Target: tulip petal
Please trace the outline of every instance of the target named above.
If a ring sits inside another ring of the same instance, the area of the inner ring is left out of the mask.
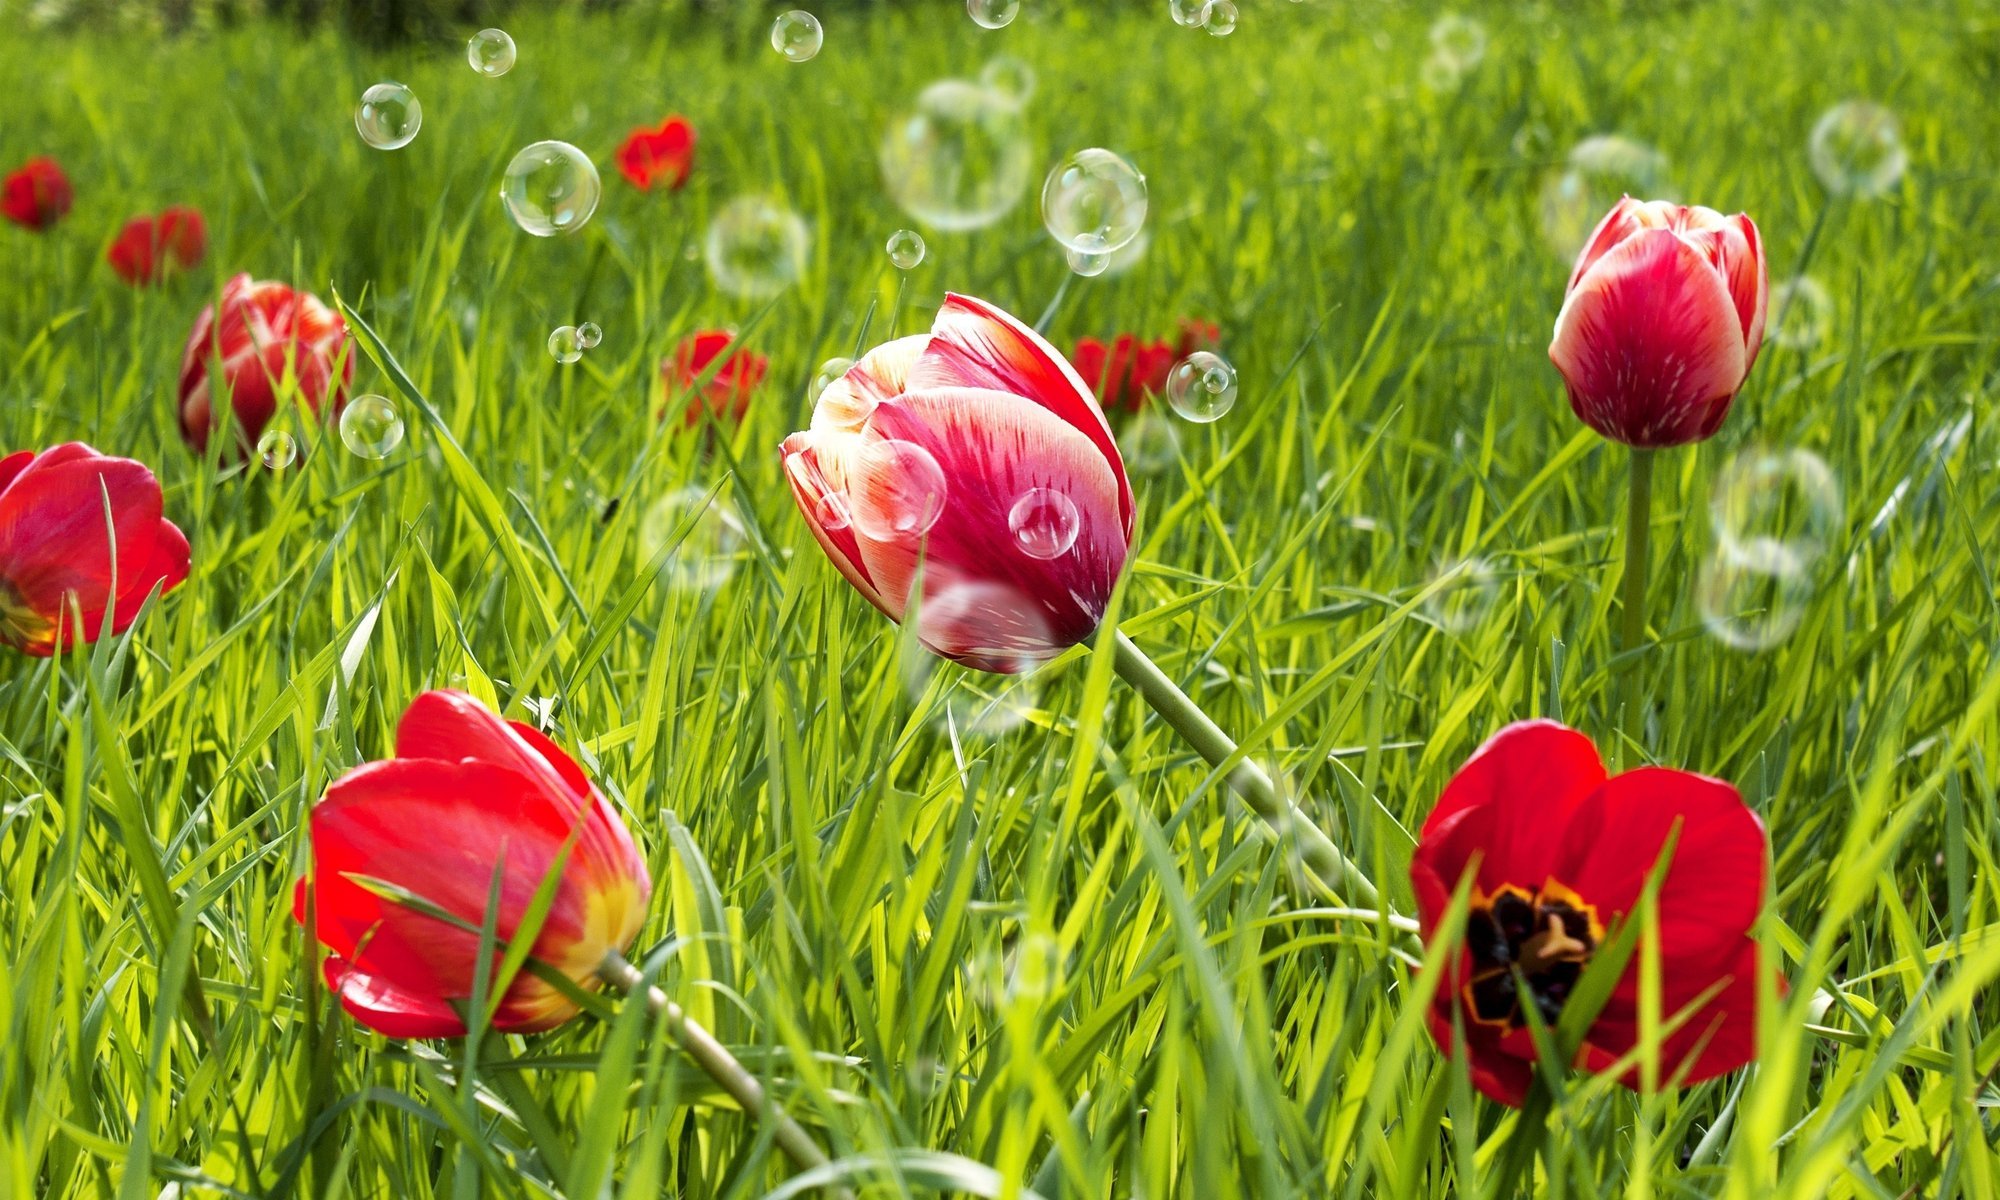
[[[411,702],[397,726],[397,758],[407,760],[475,761],[505,768],[550,787],[554,793],[586,798],[590,793],[588,782],[565,755],[562,762],[574,776],[566,777],[561,767],[520,736],[519,729],[492,712],[481,701],[460,690],[440,689],[422,693]]]
[[[1642,228],[1660,228],[1663,224],[1646,221],[1647,204],[1626,194],[1606,215],[1587,239],[1576,260],[1565,291],[1573,290],[1586,271],[1606,254]]]
[[[893,607],[871,578],[863,562],[857,536],[851,525],[851,513],[845,493],[845,477],[829,478],[821,464],[812,433],[799,433],[789,436],[782,447],[783,461],[796,503],[808,527],[838,570],[868,601],[893,620],[900,620],[903,612],[900,599]],[[831,458],[837,472],[845,459],[837,454]],[[836,438],[850,436],[836,433],[829,436]]]
[[[84,609],[101,609],[111,602],[115,547],[119,588],[139,577],[151,561],[161,522],[162,492],[152,472],[137,462],[95,455],[89,448],[76,443],[47,453],[17,472],[0,497],[0,571],[26,604],[49,616],[66,608],[65,595],[75,594]]]
[[[1470,851],[1480,850],[1478,885],[1490,894],[1507,882],[1532,890],[1547,877],[1576,811],[1605,780],[1605,769],[1592,743],[1586,736],[1551,720],[1529,720],[1508,725],[1487,741],[1452,778],[1425,823],[1415,857],[1450,890],[1464,873]],[[1491,814],[1475,826],[1477,837],[1441,838],[1464,820],[1459,814],[1480,808]]]
[[[381,976],[370,974],[331,954],[323,960],[323,974],[327,988],[339,997],[343,1007],[358,1023],[386,1036],[406,1039],[463,1037],[468,1032],[457,1010],[441,999],[401,988]]]
[[[1723,973],[1703,975],[1701,988],[1692,989],[1682,998],[1662,997],[1662,1020],[1678,1019],[1685,1008],[1713,985],[1722,985],[1689,1014],[1676,1029],[1660,1041],[1662,1079],[1681,1074],[1681,1083],[1691,1085],[1745,1066],[1755,1058],[1758,996],[1762,955],[1755,941],[1745,938]],[[1595,1072],[1605,1072],[1640,1043],[1636,1012],[1628,1005],[1623,1018],[1600,1017],[1592,1026],[1580,1057],[1580,1066]],[[1637,1091],[1643,1082],[1636,1067],[1619,1077],[1622,1084]]]
[[[1496,1102],[1518,1108],[1523,1104],[1533,1081],[1534,1072],[1532,1059],[1525,1060],[1502,1049],[1492,1028],[1465,1021],[1466,1031],[1464,1051],[1471,1081],[1480,1092]],[[1441,995],[1428,1015],[1429,1028],[1438,1046],[1448,1055],[1454,1052],[1451,998]]]
[[[0,458],[0,492],[4,492],[7,486],[36,456],[35,451],[21,450]]]
[[[929,335],[914,335],[879,345],[852,365],[841,377],[829,383],[816,400],[810,427],[815,431],[857,431],[876,405],[905,392],[912,369],[932,339]]]

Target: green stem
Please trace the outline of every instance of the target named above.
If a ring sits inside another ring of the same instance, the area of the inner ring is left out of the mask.
[[[1622,627],[1620,643],[1621,696],[1619,722],[1630,742],[1643,742],[1643,677],[1635,654],[1645,637],[1652,475],[1654,450],[1634,447],[1631,452],[1630,486],[1622,596]]]
[[[1317,825],[1280,793],[1267,773],[1251,761],[1239,758],[1228,771],[1227,783],[1278,835],[1294,840],[1304,864],[1322,885],[1338,896],[1357,905],[1381,907],[1376,885],[1334,845]],[[1114,668],[1212,767],[1220,768],[1238,752],[1237,744],[1121,631],[1116,634]]]

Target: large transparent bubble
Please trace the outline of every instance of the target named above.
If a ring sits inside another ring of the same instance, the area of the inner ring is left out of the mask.
[[[959,231],[985,227],[1000,219],[1017,204],[1031,181],[1034,154],[1022,123],[1020,98],[965,80],[941,80],[920,92],[911,111],[890,123],[879,146],[879,161],[888,193],[908,214],[940,230]]]
[[[1831,470],[1821,458],[1800,448],[1782,451],[1750,450],[1737,455],[1722,468],[1712,486],[1709,508],[1719,554],[1737,564],[1768,573],[1811,569],[1838,544],[1844,522],[1841,490]]]
[[[1143,228],[1148,209],[1148,191],[1144,175],[1128,161],[1108,149],[1092,148],[1077,152],[1056,166],[1045,179],[1040,201],[1044,225],[1059,244],[1072,251],[1091,255],[1108,254],[1132,242]]]
[[[713,217],[705,238],[705,259],[717,288],[732,295],[754,299],[775,296],[793,285],[803,272],[810,246],[810,234],[804,221],[793,211],[763,196],[742,196],[731,201]]]
[[[504,172],[500,195],[510,216],[521,230],[541,238],[577,231],[591,218],[601,198],[602,187],[598,172],[588,156],[570,143],[551,140],[530,144],[515,155]]]
[[[1550,173],[1544,181],[1539,198],[1539,220],[1548,246],[1561,256],[1573,260],[1594,228],[1625,194],[1641,200],[1666,199],[1668,162],[1663,154],[1644,143],[1619,135],[1598,135],[1583,140],[1571,150],[1564,165]]]
[[[377,149],[392,150],[405,146],[417,136],[422,124],[422,107],[409,87],[397,82],[382,82],[365,89],[356,111],[355,120],[357,131],[365,143]]]
[[[1900,123],[1890,110],[1866,101],[1847,101],[1827,110],[1818,120],[1809,135],[1808,152],[1812,169],[1830,193],[1872,199],[1893,189],[1907,170],[1908,154],[1900,135]]]

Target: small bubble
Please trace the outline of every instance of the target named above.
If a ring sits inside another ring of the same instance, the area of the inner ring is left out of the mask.
[[[1174,366],[1169,374],[1167,385],[1167,399],[1174,411],[1186,420],[1203,424],[1217,420],[1233,408],[1237,395],[1237,377],[1234,367],[1220,356],[1210,351],[1196,351]]]
[[[338,423],[341,440],[350,452],[360,457],[373,460],[384,459],[399,446],[405,435],[404,423],[394,404],[384,396],[365,393],[349,401],[341,412]]]
[[[585,322],[577,327],[578,343],[583,349],[592,349],[600,344],[603,336],[601,327],[593,322]]]
[[[505,168],[500,195],[513,222],[524,231],[539,238],[577,231],[591,218],[601,198],[602,182],[592,160],[574,145],[552,140],[533,143],[517,153]]]
[[[916,231],[903,229],[892,233],[886,244],[886,251],[892,263],[901,270],[911,270],[923,262],[926,251],[924,240]]]
[[[1778,344],[1789,349],[1807,350],[1819,345],[1830,334],[1834,318],[1832,297],[1823,284],[1808,275],[1783,282],[1772,288],[1766,305],[1771,318],[1770,337]]]
[[[495,77],[504,75],[515,66],[517,52],[514,40],[504,31],[494,27],[479,31],[469,39],[467,45],[468,62],[474,71],[484,76]]]
[[[1830,193],[1866,199],[1878,197],[1894,188],[1908,168],[1908,153],[1901,139],[1899,122],[1893,113],[1878,105],[1864,101],[1849,101],[1833,106],[1818,119],[1809,136],[1808,153],[1812,169]]]
[[[1212,0],[1203,7],[1201,25],[1213,36],[1227,36],[1235,30],[1238,19],[1238,10],[1232,0]]]
[[[1174,423],[1151,407],[1142,411],[1128,424],[1118,441],[1126,466],[1135,474],[1151,476],[1170,473],[1180,461],[1179,434]]]
[[[1040,1003],[1059,991],[1062,985],[1065,964],[1059,943],[1050,935],[1037,932],[1023,935],[1007,956],[1007,997],[1011,1002]]]
[[[1036,487],[1021,494],[1010,507],[1008,522],[1017,548],[1030,557],[1041,560],[1052,560],[1066,553],[1074,546],[1081,529],[1080,515],[1074,502],[1065,494],[1055,489]]]
[[[1105,274],[1110,267],[1113,257],[1112,253],[1092,253],[1069,248],[1064,254],[1070,270],[1077,275],[1085,277],[1096,277]]]
[[[1425,612],[1446,632],[1457,634],[1469,632],[1485,622],[1491,613],[1500,591],[1500,574],[1491,561],[1483,557],[1475,556],[1445,566],[1434,574],[1430,582],[1434,589],[1424,604]]]
[[[288,432],[274,428],[266,430],[259,438],[256,449],[259,458],[266,468],[278,470],[291,466],[299,456],[296,439]]]
[[[949,719],[961,733],[996,738],[1026,723],[1040,707],[1039,694],[1043,680],[1037,669],[1045,659],[1053,635],[1042,607],[1029,596],[1007,584],[984,580],[954,580],[938,571],[926,580],[921,598],[915,600],[898,637],[898,670],[910,699],[921,700],[935,680],[941,680],[939,720]],[[930,647],[946,647],[977,653],[987,670],[974,671],[941,660]]]
[[[382,82],[365,89],[355,115],[355,125],[363,141],[374,148],[393,151],[405,146],[416,137],[421,127],[422,115],[421,105],[408,87],[396,82]]]
[[[800,10],[793,10],[780,15],[773,24],[770,38],[773,48],[785,58],[795,63],[807,61],[815,57],[822,47],[823,31],[820,22],[813,14]]]
[[[1146,179],[1131,163],[1108,149],[1092,148],[1075,153],[1054,168],[1046,178],[1041,196],[1043,223],[1050,233],[1065,248],[1091,254],[1104,254],[1119,249],[1133,240],[1143,227],[1149,207]]]
[[[1011,23],[1017,14],[1020,0],[966,0],[967,13],[975,23],[986,29],[1000,29]]]
[[[1543,182],[1538,204],[1541,228],[1548,246],[1565,259],[1573,259],[1598,223],[1624,195],[1658,200],[1670,190],[1666,180],[1668,164],[1664,155],[1648,145],[1620,135],[1596,135],[1575,144],[1563,165],[1551,171]]]
[[[1442,93],[1456,90],[1463,80],[1465,72],[1459,65],[1449,58],[1434,51],[1426,57],[1420,67],[1419,81],[1427,91]]]
[[[547,346],[550,353],[559,363],[566,365],[576,363],[582,356],[583,348],[578,330],[574,326],[562,325],[553,330],[547,340]]]
[[[854,365],[854,360],[844,357],[834,357],[828,359],[820,365],[810,383],[807,397],[808,401],[816,401],[822,392],[836,380],[844,376]]]
[[[1194,28],[1202,25],[1207,5],[1206,0],[1169,0],[1169,12],[1174,22],[1183,27]]]

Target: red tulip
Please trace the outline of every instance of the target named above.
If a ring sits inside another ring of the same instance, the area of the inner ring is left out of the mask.
[[[48,229],[69,212],[73,203],[73,188],[54,158],[39,156],[30,159],[0,183],[0,216],[26,228],[39,231]]]
[[[1753,1058],[1759,946],[1749,932],[1762,907],[1768,845],[1762,824],[1725,782],[1677,770],[1647,767],[1610,778],[1588,738],[1552,721],[1526,721],[1503,728],[1458,771],[1425,823],[1410,869],[1424,936],[1435,935],[1459,880],[1471,874],[1473,890],[1465,937],[1429,1015],[1439,1045],[1452,1047],[1454,1015],[1462,1024],[1473,1083],[1491,1099],[1519,1106],[1531,1083],[1536,1055],[1521,1007],[1530,1001],[1551,1025],[1592,955],[1633,911],[1649,874],[1674,842],[1658,900],[1662,1018],[1669,1023],[1690,1007],[1693,1013],[1659,1045],[1663,1076],[1680,1070],[1689,1084],[1741,1067]],[[1635,953],[1587,1034],[1576,1065],[1591,1071],[1605,1071],[1639,1043],[1639,955]]]
[[[205,306],[195,321],[184,354],[179,381],[179,420],[183,438],[198,451],[205,451],[213,423],[211,386],[213,366],[219,359],[222,379],[233,411],[239,448],[244,452],[254,445],[275,412],[288,373],[296,383],[298,398],[316,414],[327,404],[336,413],[343,404],[354,366],[344,320],[315,297],[276,281],[253,281],[248,274],[237,274],[226,283],[218,305]]]
[[[207,236],[204,220],[198,210],[185,206],[172,206],[156,216],[139,216],[127,223],[107,251],[107,261],[122,279],[135,286],[148,286],[178,271],[190,269],[199,264],[206,252]]]
[[[163,492],[153,473],[139,462],[102,455],[84,443],[69,443],[38,453],[22,450],[0,459],[0,642],[32,655],[46,656],[74,644],[96,641],[108,610],[114,634],[128,629],[151,594],[171,590],[189,575],[189,543],[177,527],[163,518]]]
[[[1178,324],[1178,336],[1174,352],[1176,359],[1182,359],[1197,351],[1215,351],[1221,346],[1221,331],[1219,325],[1215,322],[1198,318],[1182,317]]]
[[[984,301],[949,294],[931,332],[878,346],[820,394],[809,430],[789,436],[781,450],[797,502],[815,536],[843,575],[873,604],[898,623],[906,617],[920,556],[925,570],[917,636],[933,652],[980,670],[1021,671],[1087,638],[1095,631],[1129,551],[1134,509],[1131,488],[1104,414],[1076,371],[1030,327]]]
[[[1079,340],[1072,358],[1078,373],[1106,408],[1139,411],[1147,397],[1162,393],[1177,356],[1174,347],[1164,340],[1143,343],[1130,333],[1118,334],[1108,348],[1099,340],[1087,337]]]
[[[700,331],[682,340],[662,369],[670,396],[690,396],[703,375],[719,357],[722,361],[702,389],[702,398],[716,418],[740,422],[747,411],[751,395],[763,380],[768,364],[766,357],[753,351],[733,348],[735,336],[725,330]],[[702,423],[701,405],[687,402],[684,423],[691,428]]]
[[[610,954],[627,948],[642,925],[651,885],[645,865],[623,823],[573,760],[531,727],[502,720],[464,692],[431,690],[413,700],[397,727],[396,758],[357,766],[331,785],[310,814],[311,872],[295,889],[294,913],[325,948],[324,979],[356,1021],[391,1037],[453,1037],[467,1033],[460,1007],[473,996],[483,922],[496,869],[501,875],[495,929],[501,943],[513,938],[545,877],[556,873],[554,898],[532,946],[533,957],[585,985]],[[555,986],[523,970],[500,997],[493,1029],[536,1032],[562,1024],[578,1010]]]
[[[1764,334],[1768,290],[1763,252],[1757,228],[1747,216],[1725,217],[1711,209],[1660,202],[1643,203],[1626,197],[1606,216],[1579,255],[1555,329],[1549,356],[1566,382],[1570,403],[1579,418],[1603,436],[1636,447],[1657,448],[1704,440],[1718,429],[1757,356]]]
[[[679,190],[685,185],[692,171],[696,136],[693,126],[684,118],[677,114],[667,117],[657,129],[642,127],[631,132],[616,154],[617,169],[632,183],[642,189],[649,189],[662,182],[671,190]]]

